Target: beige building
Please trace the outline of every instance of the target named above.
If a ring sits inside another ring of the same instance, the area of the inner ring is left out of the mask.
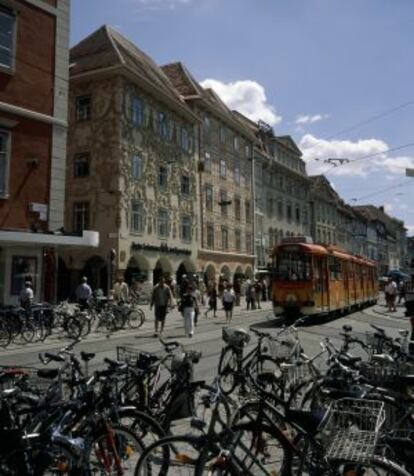
[[[198,257],[199,270],[203,272],[206,280],[217,279],[220,275],[229,280],[243,276],[253,277],[254,258],[253,243],[254,234],[252,188],[252,146],[255,140],[254,134],[239,118],[238,114],[228,109],[213,90],[202,88],[182,63],[173,63],[163,67],[163,71],[167,74],[177,91],[201,121],[199,149],[200,158],[199,167],[199,177],[200,235]]]
[[[108,272],[114,277],[124,272],[128,282],[134,278],[156,282],[163,273],[179,279],[183,273],[195,273],[197,269],[198,210],[197,205],[198,188],[197,175],[197,118],[173,87],[167,77],[154,61],[119,33],[107,26],[103,26],[71,49],[70,64],[69,130],[67,172],[66,228],[76,233],[86,229],[99,230],[101,239],[99,249],[93,255],[80,251],[67,253],[65,259],[67,268],[71,270],[72,284],[82,275],[88,275],[94,287],[106,288],[112,284],[108,280]]]

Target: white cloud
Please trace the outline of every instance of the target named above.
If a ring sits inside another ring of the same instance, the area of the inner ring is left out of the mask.
[[[332,175],[351,176],[365,176],[372,170],[373,164],[371,160],[361,160],[333,168],[330,164],[324,163],[324,160],[331,158],[346,158],[351,161],[369,155],[379,153],[385,158],[385,154],[388,149],[388,145],[383,141],[375,139],[362,139],[354,142],[347,140],[330,140],[320,139],[310,134],[305,134],[300,141],[299,146],[303,153],[304,158],[308,163],[308,167],[309,173],[313,174],[324,173],[329,169]]]
[[[410,236],[414,236],[414,225],[409,225],[405,224],[405,228],[406,227],[408,231],[408,235]]]
[[[255,81],[251,80],[242,80],[226,83],[213,79],[207,79],[201,82],[202,87],[207,88],[212,88],[220,97],[223,101],[230,109],[238,111],[254,121],[262,120],[273,126],[281,122],[282,118],[276,111],[274,107],[268,103],[264,87]]]
[[[387,202],[384,206],[385,211],[388,213],[390,213],[394,208],[394,206],[392,204],[388,203]]]
[[[297,124],[312,124],[328,118],[329,118],[329,114],[317,114],[313,115],[298,115],[295,120],[296,125]]]

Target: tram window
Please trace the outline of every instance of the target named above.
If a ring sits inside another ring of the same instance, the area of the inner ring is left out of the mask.
[[[305,254],[291,253],[284,252],[278,255],[276,263],[276,279],[288,281],[301,281],[310,280],[311,276],[311,263],[310,256]]]
[[[342,264],[341,262],[338,258],[330,256],[332,257],[329,257],[329,264],[330,280],[342,280]]]

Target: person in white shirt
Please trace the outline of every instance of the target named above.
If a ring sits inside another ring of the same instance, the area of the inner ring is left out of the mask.
[[[20,293],[19,298],[20,303],[21,307],[27,310],[29,309],[33,302],[34,296],[34,294],[32,288],[32,284],[30,281],[26,281],[23,288]]]
[[[91,298],[92,294],[92,290],[87,281],[88,281],[87,277],[83,276],[81,282],[77,287],[75,292],[77,301],[79,304],[81,309],[83,310],[87,308],[88,306],[88,300]]]
[[[385,293],[387,297],[388,311],[391,312],[396,312],[396,301],[398,290],[397,285],[394,279],[390,278],[388,283],[385,288]]]
[[[236,298],[235,293],[231,285],[229,284],[228,284],[223,293],[222,299],[223,301],[223,305],[225,312],[226,319],[226,323],[230,323],[232,319],[232,315],[235,299]]]
[[[113,295],[115,301],[121,301],[125,302],[128,300],[129,294],[129,288],[127,283],[125,282],[123,277],[122,276],[117,279],[117,281],[114,286]]]

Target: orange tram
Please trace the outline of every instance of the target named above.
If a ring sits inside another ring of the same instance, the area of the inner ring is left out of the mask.
[[[272,294],[273,306],[275,315],[284,315],[289,318],[314,315],[337,316],[377,303],[378,295],[378,285],[377,270],[374,262],[359,256],[351,254],[334,246],[313,244],[312,240],[307,237],[292,237],[283,240],[282,244],[274,248],[272,258]]]

